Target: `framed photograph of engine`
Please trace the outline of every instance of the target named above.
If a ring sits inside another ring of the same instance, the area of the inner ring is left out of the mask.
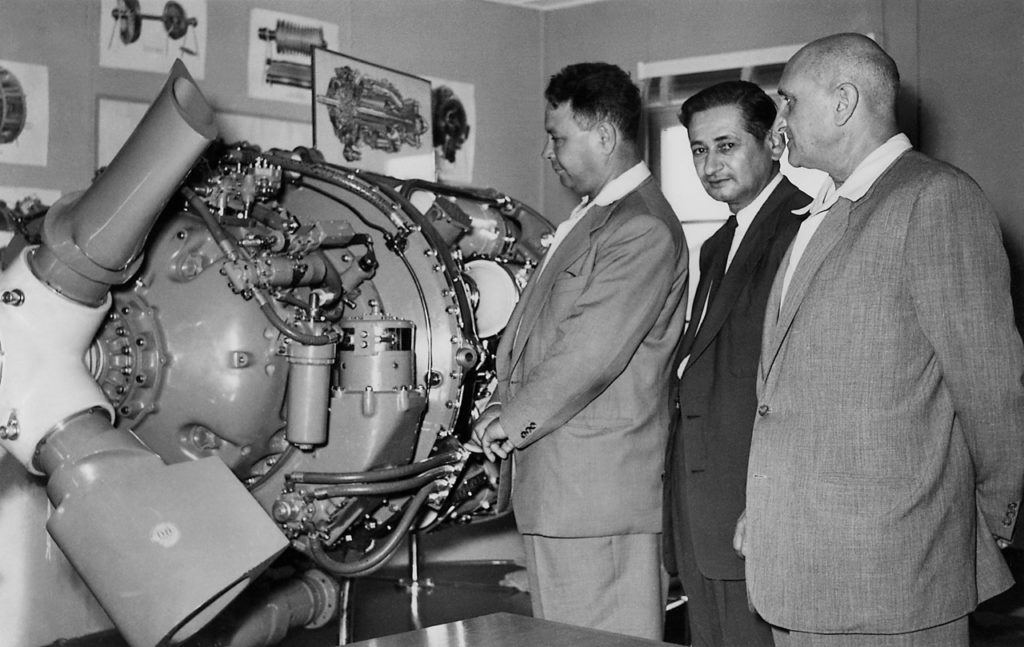
[[[314,48],[312,56],[313,74],[312,94],[314,145],[330,163],[366,170],[402,179],[416,178],[433,181],[435,177],[435,165],[431,124],[431,85],[428,80],[322,48]]]

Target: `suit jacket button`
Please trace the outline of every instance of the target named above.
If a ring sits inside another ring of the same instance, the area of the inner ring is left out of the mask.
[[[757,410],[759,416],[766,416],[770,411],[770,407],[766,404],[761,404]]]

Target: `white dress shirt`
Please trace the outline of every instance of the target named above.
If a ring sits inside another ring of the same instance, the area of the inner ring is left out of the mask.
[[[769,197],[779,185],[783,176],[777,173],[755,198],[755,199],[736,213],[737,227],[734,233],[731,246],[727,257],[726,268],[727,272],[744,236],[749,229],[755,217]]]
[[[794,240],[789,262],[786,268],[782,288],[781,299],[784,300],[791,280],[799,261],[807,247],[809,241],[818,228],[831,207],[843,196],[853,202],[863,197],[878,178],[899,156],[912,147],[909,140],[905,134],[899,133],[888,140],[863,159],[845,182],[838,189],[831,177],[826,179],[814,200],[807,207],[794,211],[795,214],[809,214],[802,224]]]

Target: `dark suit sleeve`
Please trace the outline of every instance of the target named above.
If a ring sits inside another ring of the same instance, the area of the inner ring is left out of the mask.
[[[540,321],[537,325],[558,326],[555,340],[545,358],[530,370],[513,400],[504,404],[501,419],[502,426],[509,432],[513,446],[524,447],[561,426],[577,414],[623,372],[635,352],[655,323],[670,293],[679,262],[678,237],[669,231],[667,223],[653,215],[633,215],[602,229],[593,244],[598,245],[595,262],[567,317],[558,322]],[[525,438],[511,431],[532,426],[534,430]],[[652,401],[651,406],[665,406]]]
[[[974,463],[978,504],[992,534],[1011,539],[1024,477],[1024,392],[1022,385],[1024,362],[1021,340],[1014,323],[1009,287],[1009,270],[995,213],[978,186],[963,174],[930,183],[920,191],[909,222],[906,246],[905,268],[909,275],[914,307],[924,333],[934,348],[944,384],[948,389]]]

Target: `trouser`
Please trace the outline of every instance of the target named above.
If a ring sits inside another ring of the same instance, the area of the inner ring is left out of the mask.
[[[667,596],[667,575],[661,565],[661,534],[632,534],[581,538],[554,538],[537,535],[524,535],[524,541],[533,615],[539,618],[655,640],[662,640],[665,603]]]
[[[701,572],[695,559],[692,544],[687,545],[676,552],[679,574],[687,600],[686,607],[688,616],[692,647],[771,647],[773,643],[771,626],[750,609],[745,580],[717,580],[706,578]]]

